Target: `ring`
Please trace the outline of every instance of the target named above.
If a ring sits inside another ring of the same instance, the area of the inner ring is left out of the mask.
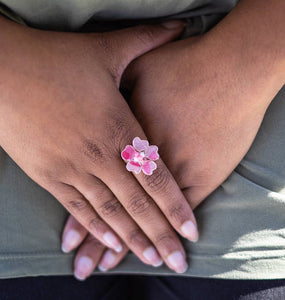
[[[142,171],[145,175],[152,175],[154,170],[157,169],[157,165],[154,161],[159,159],[158,147],[154,145],[149,145],[149,142],[146,140],[141,140],[138,136],[133,139],[132,145],[127,145],[123,151],[121,152],[121,156],[124,161],[127,162],[126,169],[131,172],[138,174]]]

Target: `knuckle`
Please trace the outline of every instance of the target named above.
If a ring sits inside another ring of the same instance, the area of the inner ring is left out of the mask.
[[[158,246],[158,247],[163,245],[164,246],[173,245],[175,242],[174,238],[170,231],[168,231],[166,232],[161,233],[156,237],[154,239],[154,244]]]
[[[185,219],[185,208],[183,204],[179,203],[178,204],[174,204],[169,207],[168,210],[168,214],[170,218],[175,220],[176,222],[180,223],[184,221]]]
[[[97,216],[95,216],[91,218],[88,225],[89,229],[98,231],[98,228],[101,227],[102,223],[101,219]]]
[[[123,209],[123,207],[119,201],[117,199],[113,198],[109,200],[108,200],[103,203],[99,209],[99,213],[104,217],[113,217],[121,213]]]
[[[138,216],[140,215],[147,216],[150,210],[151,202],[150,198],[146,196],[138,194],[134,194],[130,199],[127,207],[128,211],[134,216]]]
[[[141,245],[145,244],[145,238],[142,232],[139,228],[135,228],[137,229],[132,230],[128,235],[127,239],[128,245]]]
[[[88,206],[87,200],[86,202],[85,199],[78,197],[76,199],[68,200],[66,204],[68,210],[74,212],[81,212],[86,211],[86,210]]]
[[[166,190],[170,181],[171,178],[169,173],[163,168],[159,168],[159,166],[153,173],[151,176],[145,176],[145,180],[147,185],[152,192],[162,192]]]
[[[82,142],[82,151],[87,158],[93,162],[96,162],[104,159],[103,152],[101,148],[99,147],[97,143],[92,140],[85,138],[84,138]]]

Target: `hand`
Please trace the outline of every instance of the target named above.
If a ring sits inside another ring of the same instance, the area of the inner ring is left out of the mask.
[[[123,84],[132,90],[130,105],[151,142],[159,146],[162,158],[180,186],[193,209],[198,205],[226,179],[242,159],[249,149],[257,133],[267,108],[284,83],[284,48],[278,45],[283,43],[280,32],[284,32],[284,19],[280,10],[284,2],[272,3],[271,9],[276,17],[276,21],[272,20],[264,6],[258,1],[252,1],[243,1],[221,22],[212,30],[202,36],[190,38],[165,45],[142,56],[129,65],[123,78]],[[271,28],[258,21],[263,17],[271,24]],[[279,44],[276,40],[275,35],[279,35]],[[246,23],[254,22],[255,26]],[[244,30],[251,26],[252,30]]]
[[[241,1],[240,5],[212,30],[204,36],[192,38],[163,46],[139,58],[131,64],[124,76],[124,85],[134,87],[130,104],[153,143],[158,144],[164,160],[177,179],[193,209],[220,184],[224,181],[247,152],[257,132],[267,107],[284,83],[284,48],[279,44],[284,42],[284,22],[283,11],[284,1],[270,2],[270,10],[275,16],[268,14],[268,7],[259,0]],[[279,38],[275,38],[278,32]],[[273,46],[273,50],[269,46]]]
[[[250,88],[245,87],[243,82],[239,82],[240,74],[235,74],[236,70],[220,58],[212,52],[212,49],[206,48],[204,37],[198,37],[172,43],[165,45],[142,56],[131,64],[124,77],[124,84],[133,80],[132,93],[130,104],[137,118],[153,144],[159,145],[160,153],[185,195],[192,209],[196,208],[211,192],[226,179],[243,157],[252,143],[261,122],[267,106],[261,98],[259,104],[254,98],[258,96],[254,90],[254,84],[249,84]],[[68,226],[78,233],[82,230],[77,227],[73,227],[69,221],[66,226]],[[78,238],[69,250],[76,248],[82,240]],[[210,61],[209,53],[215,58],[215,62]],[[76,261],[80,259],[81,253],[77,252]],[[84,241],[81,247],[88,247]],[[63,243],[67,242],[64,234]],[[114,268],[111,264],[108,269]],[[90,275],[86,271],[86,276]]]
[[[133,90],[130,103],[132,109],[150,140],[159,146],[161,155],[187,198],[192,209],[196,207],[228,177],[247,152],[256,135],[266,110],[273,97],[268,96],[267,88],[261,89],[259,84],[262,79],[257,76],[252,77],[250,66],[241,66],[232,52],[231,56],[221,55],[210,36],[206,35],[176,42],[163,46],[139,58],[131,64],[126,74],[125,80],[130,77],[133,81]]]
[[[115,32],[100,34],[84,34],[41,31],[21,26],[0,18],[1,25],[0,74],[0,93],[1,97],[0,110],[0,142],[2,147],[31,178],[56,197],[67,210],[95,237],[105,245],[121,252],[122,246],[117,234],[143,262],[153,265],[161,264],[161,256],[170,268],[180,273],[186,269],[185,255],[182,245],[173,229],[189,239],[196,238],[195,219],[187,202],[171,174],[160,159],[158,163],[158,168],[152,176],[138,175],[134,176],[126,170],[126,166],[120,156],[121,151],[136,136],[146,139],[144,133],[118,90],[121,74],[131,60],[149,50],[178,36],[182,29],[180,22],[176,28],[170,30],[163,26],[142,26]],[[190,232],[184,231],[186,224],[190,224]]]

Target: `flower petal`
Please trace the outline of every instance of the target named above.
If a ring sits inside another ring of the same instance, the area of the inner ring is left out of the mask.
[[[142,140],[138,137],[135,137],[133,140],[133,145],[136,150],[140,152],[143,151],[144,151],[148,148],[149,144],[150,143],[146,140]]]
[[[131,145],[127,145],[123,151],[121,153],[121,157],[126,161],[131,161],[134,157],[136,152],[135,150]]]
[[[153,171],[158,168],[157,167],[157,166],[155,162],[151,161],[147,161],[143,164],[142,169],[143,173],[147,175],[152,175]]]
[[[128,171],[135,172],[137,174],[139,174],[142,168],[141,164],[138,162],[131,161],[127,163],[126,167]]]
[[[145,155],[148,159],[153,160],[157,160],[159,159],[158,148],[157,146],[150,146],[146,149],[145,154]]]

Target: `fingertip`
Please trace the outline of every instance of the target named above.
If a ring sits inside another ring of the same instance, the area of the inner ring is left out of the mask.
[[[184,236],[189,240],[193,242],[197,242],[199,238],[199,235],[197,227],[191,220],[187,220],[189,221],[184,222],[181,227],[181,230]]]
[[[94,268],[94,263],[92,259],[90,257],[86,256],[83,256],[78,259],[74,272],[74,277],[79,280],[82,281],[86,279],[92,272]]]
[[[63,244],[62,243],[61,248],[62,252],[67,253],[68,253],[72,250],[70,250],[64,247],[66,246]]]
[[[109,250],[106,250],[101,259],[101,260],[98,265],[98,269],[103,272],[105,272],[113,267],[114,267],[115,264],[117,259],[115,254],[112,250],[108,249]]]
[[[183,273],[188,269],[188,265],[183,254],[179,251],[174,251],[174,252],[168,255],[167,259],[168,263],[171,267],[176,273]]]
[[[106,232],[103,236],[103,238],[106,244],[113,249],[118,253],[120,253],[121,252],[123,248],[117,237],[111,232]]]
[[[61,244],[61,249],[64,253],[68,253],[71,251],[81,243],[82,238],[79,232],[73,229],[69,229],[63,237],[62,246]]]

